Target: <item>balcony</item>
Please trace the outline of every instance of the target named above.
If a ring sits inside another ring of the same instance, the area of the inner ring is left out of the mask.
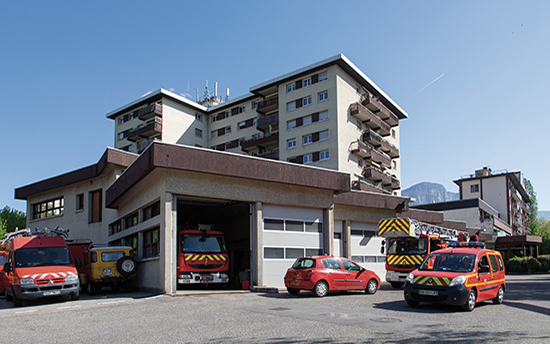
[[[162,105],[160,104],[154,103],[144,108],[137,110],[139,119],[146,121],[155,116],[159,116],[162,117]]]
[[[391,168],[391,158],[386,154],[382,152],[377,150],[376,148],[371,145],[358,140],[351,143],[351,153],[361,157],[366,160],[373,161],[385,168]]]
[[[355,117],[360,121],[364,123],[370,128],[375,130],[379,130],[381,136],[386,136],[390,135],[391,131],[391,127],[379,117],[377,116],[364,106],[358,103],[354,103],[350,105],[350,112],[351,116]]]
[[[152,137],[162,133],[162,118],[158,116],[154,116],[154,120],[152,120],[144,126],[131,130],[126,133],[126,138],[130,141],[134,142],[142,138],[151,139]]]
[[[276,132],[272,134],[261,135],[257,135],[253,138],[249,140],[242,142],[241,149],[246,152],[249,152],[255,149],[267,149],[271,148],[278,147],[279,143],[279,132]]]
[[[271,132],[278,131],[279,129],[279,116],[278,112],[275,113],[268,116],[259,115],[257,121],[257,129],[263,132]]]
[[[384,105],[380,104],[380,111],[374,113],[377,115],[392,127],[397,126],[399,121],[398,117],[389,110]]]
[[[366,180],[376,183],[380,182],[385,187],[392,190],[400,189],[400,181],[396,178],[385,173],[375,168],[371,167],[365,167],[363,170],[363,175]]]
[[[389,155],[392,159],[399,157],[399,152],[398,148],[390,143],[384,139],[379,135],[372,130],[366,129],[362,135],[361,139],[362,141],[380,149],[380,150]]]
[[[259,157],[276,160],[279,160],[279,148],[257,154],[256,156]]]
[[[260,113],[265,114],[271,111],[273,111],[279,108],[278,100],[278,96],[275,96],[259,102],[258,102],[256,111]]]
[[[400,189],[400,181],[396,178],[394,176],[390,176],[390,179],[388,180],[384,179],[383,181],[382,179],[382,185],[392,190],[399,189]]]

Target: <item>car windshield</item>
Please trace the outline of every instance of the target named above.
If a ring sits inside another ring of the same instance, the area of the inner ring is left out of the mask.
[[[419,269],[422,270],[437,271],[460,272],[460,273],[467,272],[472,272],[474,268],[474,263],[476,258],[476,254],[458,253],[436,253],[431,254],[426,258],[422,264]]]
[[[422,254],[426,254],[428,245],[427,244],[427,238],[425,237],[421,238],[401,237],[399,238],[390,238],[388,245],[388,254],[393,255],[399,255]]]
[[[181,235],[181,253],[226,253],[224,238],[220,235],[186,234]]]
[[[297,259],[292,266],[292,268],[297,269],[302,269],[315,268],[316,264],[315,260],[310,258],[299,258],[301,259]]]
[[[19,249],[14,252],[14,262],[15,267],[46,266],[59,265],[68,265],[73,263],[69,251],[67,247],[42,247],[38,248],[23,248]]]

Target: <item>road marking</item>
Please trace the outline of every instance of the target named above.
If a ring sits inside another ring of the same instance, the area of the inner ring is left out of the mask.
[[[107,304],[122,303],[126,302],[126,300],[121,300],[117,301],[109,301],[97,303],[100,305]]]
[[[65,309],[74,308],[78,308],[82,306],[80,305],[75,305],[73,306],[69,306],[59,307],[56,309]]]
[[[28,310],[24,311],[17,311],[16,314],[28,313],[37,312],[37,310]]]

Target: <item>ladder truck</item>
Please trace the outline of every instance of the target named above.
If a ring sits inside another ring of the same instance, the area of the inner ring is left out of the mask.
[[[422,222],[414,219],[406,218],[389,218],[380,221],[378,235],[386,239],[382,242],[381,253],[385,255],[386,281],[390,283],[394,288],[401,288],[405,283],[408,273],[419,267],[427,255],[436,250],[445,248],[449,242],[468,241],[468,233],[442,227]]]

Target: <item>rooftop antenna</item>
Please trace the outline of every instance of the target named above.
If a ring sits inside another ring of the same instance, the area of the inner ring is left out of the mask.
[[[230,100],[229,99],[229,88],[227,88],[226,91],[226,101]]]
[[[199,90],[197,86],[196,91],[196,101],[198,104],[200,100],[199,99]]]

